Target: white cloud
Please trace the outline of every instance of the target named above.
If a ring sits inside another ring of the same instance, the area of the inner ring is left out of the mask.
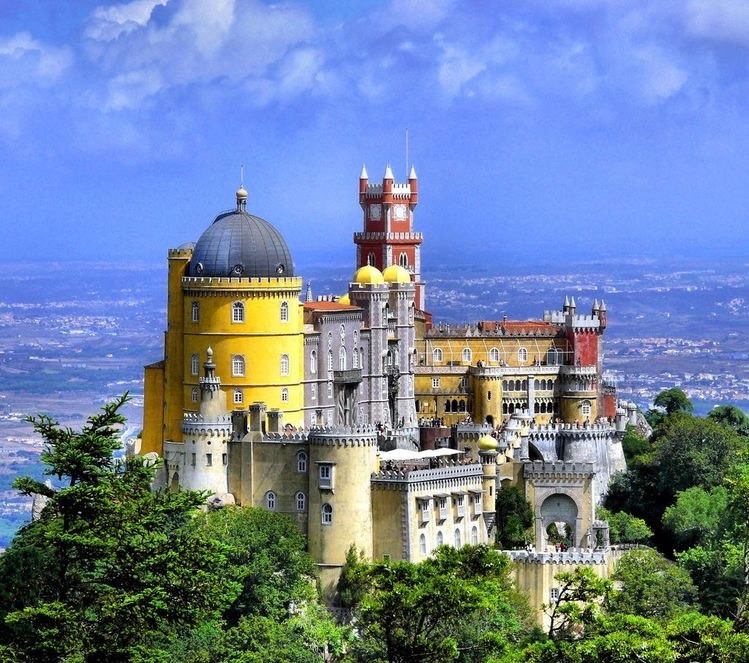
[[[642,89],[645,99],[650,102],[656,102],[668,99],[682,90],[688,78],[687,72],[675,63],[672,57],[660,48],[654,45],[650,45],[637,49],[636,54],[642,66],[643,76]]]
[[[749,4],[744,0],[690,0],[686,7],[685,14],[687,31],[694,36],[711,40],[735,43],[749,47]]]
[[[132,71],[116,76],[108,84],[108,95],[104,107],[106,111],[117,111],[125,109],[132,109],[140,107],[144,101],[161,90],[163,83],[159,72],[155,70],[146,70],[142,71]]]
[[[158,6],[165,6],[170,0],[132,0],[131,2],[105,6],[99,6],[94,9],[87,23],[84,33],[89,38],[101,41],[110,41],[116,39],[121,35],[129,33],[146,25],[149,21],[154,8]]]
[[[28,83],[30,79],[42,83],[47,83],[56,80],[71,66],[73,59],[70,50],[66,47],[54,47],[43,43],[35,39],[27,32],[22,32],[0,41],[0,84],[17,85]]]

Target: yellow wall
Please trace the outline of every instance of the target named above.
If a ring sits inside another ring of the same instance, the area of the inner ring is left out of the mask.
[[[162,455],[164,404],[164,362],[160,362],[144,367],[144,405],[142,443],[140,453],[144,455],[151,452]]]

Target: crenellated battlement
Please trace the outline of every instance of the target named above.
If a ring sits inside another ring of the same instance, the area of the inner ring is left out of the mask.
[[[592,477],[595,474],[594,463],[555,461],[532,461],[524,464],[523,470],[525,478],[542,479],[583,479]]]
[[[439,466],[430,468],[400,468],[389,470],[382,470],[371,475],[372,484],[383,483],[414,484],[418,483],[469,478],[483,478],[483,469],[481,464],[474,461],[466,462],[458,461],[448,461]]]
[[[532,550],[502,550],[513,562],[525,564],[586,565],[606,565],[608,562],[608,556],[606,552],[602,551],[595,551],[591,549],[577,548],[573,548],[563,552],[544,552]]]

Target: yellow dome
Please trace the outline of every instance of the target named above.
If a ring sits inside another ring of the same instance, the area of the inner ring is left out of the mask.
[[[382,274],[385,281],[391,283],[409,283],[411,279],[408,271],[400,265],[394,264],[385,269]]]
[[[384,283],[383,275],[376,267],[369,265],[365,265],[356,271],[353,277],[353,281],[359,284],[379,284]]]
[[[348,306],[351,305],[349,294],[344,294],[339,297],[337,301],[340,304]]]
[[[489,434],[485,434],[480,438],[479,443],[479,451],[496,451],[498,447],[498,443],[496,439]]]

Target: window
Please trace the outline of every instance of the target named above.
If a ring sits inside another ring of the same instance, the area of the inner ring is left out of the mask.
[[[308,457],[306,452],[301,451],[296,454],[297,468],[297,472],[306,473],[307,471]]]
[[[346,370],[347,358],[346,351],[344,347],[340,347],[339,352],[339,370]]]
[[[282,376],[289,376],[289,356],[286,354],[282,354],[280,358],[280,371]]]
[[[433,361],[438,363],[443,361],[443,352],[441,348],[434,348],[433,351]]]
[[[236,404],[241,404],[243,401],[243,393],[241,389],[235,389],[233,393],[233,402]]]
[[[281,401],[284,402],[288,402],[288,389],[284,387],[281,391]]]
[[[371,266],[375,266],[375,254],[371,252],[370,252],[367,257],[367,264]]]
[[[301,492],[297,492],[295,495],[295,500],[296,508],[297,512],[304,512],[306,509],[306,497],[305,493]]]
[[[232,306],[232,322],[237,323],[244,322],[245,317],[245,313],[244,304],[241,302],[235,302]]]
[[[399,265],[405,269],[408,265],[408,259],[407,254],[402,252],[399,257]]]
[[[455,498],[455,503],[457,507],[457,517],[461,517],[465,515],[465,499],[464,495],[457,495]]]
[[[319,487],[322,489],[333,489],[333,465],[329,463],[320,463],[318,467],[319,479]]]
[[[194,467],[196,466],[196,458],[197,454],[196,453],[192,453],[191,456],[191,466]]]
[[[489,352],[489,360],[492,362],[499,362],[499,350],[496,348],[491,348]]]
[[[289,303],[285,301],[280,304],[280,322],[288,322],[289,318]]]
[[[473,526],[471,532],[471,544],[473,545],[477,545],[478,543],[478,530],[476,526]]]
[[[356,369],[360,368],[359,359],[359,353],[358,349],[354,348],[352,358],[352,368]]]
[[[245,360],[243,355],[233,355],[232,360],[232,376],[236,377],[245,375]]]
[[[439,389],[440,385],[440,378],[438,377],[433,377],[432,380],[432,388],[435,389]]]
[[[474,515],[480,515],[482,512],[482,495],[479,493],[473,493],[473,507]]]
[[[560,591],[558,587],[552,587],[550,590],[550,601],[554,602],[558,600],[559,598],[559,591]]]
[[[461,534],[460,530],[456,528],[454,534],[454,544],[455,548],[460,548],[462,544],[461,541]]]
[[[211,465],[212,467],[212,454],[208,453],[210,454],[206,454],[206,465],[210,467]]]
[[[421,519],[422,524],[423,523],[430,521],[431,500],[427,498],[427,499],[420,499]]]
[[[324,525],[331,525],[333,521],[333,509],[331,505],[326,503],[321,506],[321,523]]]
[[[192,354],[191,359],[191,375],[195,376],[199,374],[199,354]]]
[[[591,410],[592,410],[590,401],[585,400],[581,404],[581,412],[582,416],[587,417],[591,416]]]
[[[528,359],[528,352],[526,348],[522,347],[518,349],[518,361],[522,364],[524,364]]]
[[[199,392],[198,387],[193,387],[192,390],[192,401],[193,403],[198,402],[199,398]]]
[[[328,350],[328,372],[332,372],[333,370],[333,354],[332,350]]]
[[[265,505],[267,509],[271,510],[275,510],[276,506],[276,502],[277,498],[275,493],[272,491],[268,491],[265,495]]]
[[[447,518],[447,497],[439,497],[439,511],[440,519],[443,520]]]
[[[419,538],[419,546],[420,552],[423,556],[427,554],[426,543],[426,538],[424,533],[422,533]]]
[[[228,457],[227,453],[223,453],[222,456],[222,463],[225,467],[228,463]]]
[[[444,538],[443,534],[440,530],[437,534],[436,541],[436,545],[441,547],[444,543]]]
[[[317,399],[317,386],[316,384],[312,384],[310,388],[310,397],[313,402]]]
[[[327,386],[327,399],[331,399],[333,395],[333,383],[328,381]]]
[[[200,311],[199,302],[193,301],[191,305],[191,321],[195,323],[195,322],[199,322],[200,316]]]
[[[465,362],[470,363],[472,359],[472,353],[470,349],[471,348],[464,348],[462,352],[462,361]]]
[[[310,370],[310,374],[316,374],[317,370],[317,354],[315,350],[312,350],[310,354],[310,364],[309,366]]]

